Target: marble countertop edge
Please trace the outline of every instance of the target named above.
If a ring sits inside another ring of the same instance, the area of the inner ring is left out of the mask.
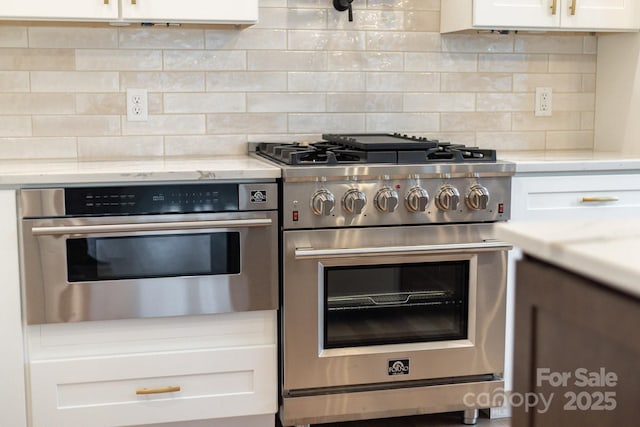
[[[637,254],[640,250],[640,218],[605,221],[581,220],[575,221],[513,222],[496,224],[496,237],[511,243],[525,253],[547,262],[594,280],[640,299],[640,265],[630,261],[629,254]]]
[[[281,170],[276,166],[247,155],[248,156],[219,156],[215,158],[153,159],[118,160],[110,161],[45,160],[24,161],[20,160],[10,160],[0,161],[0,185],[30,185],[64,183],[68,184],[77,183],[158,181],[214,180],[275,179],[281,177]]]
[[[607,171],[640,171],[640,155],[628,154],[611,151],[573,150],[515,151],[504,150],[498,152],[498,159],[512,162],[516,164],[516,173],[574,172]]]

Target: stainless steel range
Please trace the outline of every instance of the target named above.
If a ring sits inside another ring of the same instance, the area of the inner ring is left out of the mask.
[[[396,134],[323,135],[324,142],[283,144],[263,143],[256,146],[256,153],[282,166],[281,370],[281,419],[283,426],[462,410],[465,423],[474,424],[479,406],[474,396],[499,392],[503,386],[506,273],[508,244],[493,239],[493,223],[509,220],[511,177],[515,171],[511,163],[496,161],[496,152]]]

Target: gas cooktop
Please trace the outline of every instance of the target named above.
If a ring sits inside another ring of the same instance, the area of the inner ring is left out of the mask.
[[[300,166],[355,164],[422,164],[441,163],[496,162],[496,154],[495,150],[472,147],[396,133],[390,134],[365,134],[322,134],[323,141],[312,143],[295,142],[291,143],[259,143],[256,148],[257,154],[286,165]]]

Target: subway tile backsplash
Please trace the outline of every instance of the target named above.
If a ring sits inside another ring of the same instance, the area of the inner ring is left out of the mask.
[[[171,28],[111,27],[106,25],[0,23],[0,159],[73,158],[88,160],[245,154],[248,141],[316,140],[324,132],[405,132],[460,143],[506,150],[589,149],[593,147],[597,37],[578,34],[439,34],[439,0],[371,0],[354,2],[354,22],[348,22],[346,13],[334,11],[331,0],[260,0],[260,24],[247,28],[202,26]],[[146,122],[127,122],[125,107],[126,88],[148,89],[150,119]],[[534,117],[535,87],[553,87],[553,117]]]

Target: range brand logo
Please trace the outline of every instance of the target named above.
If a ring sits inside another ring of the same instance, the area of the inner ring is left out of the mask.
[[[254,190],[250,192],[250,202],[253,203],[266,203],[267,201],[267,191],[265,190]]]
[[[410,359],[393,359],[388,361],[388,376],[403,375],[408,375],[410,370],[409,368],[410,364]]]

